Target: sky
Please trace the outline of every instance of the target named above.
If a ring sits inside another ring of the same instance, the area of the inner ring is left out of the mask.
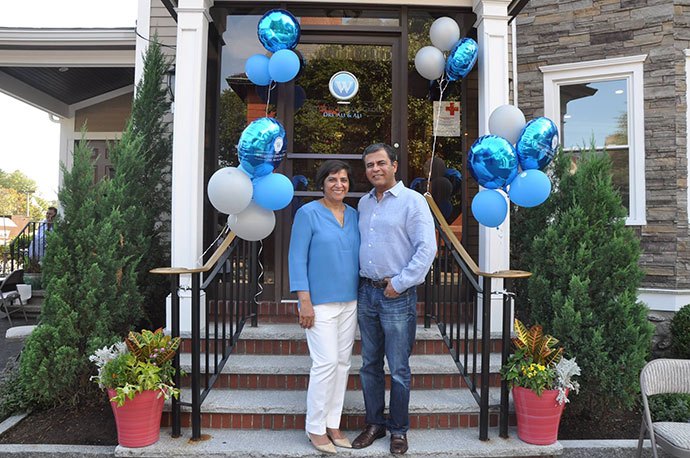
[[[0,92],[0,169],[7,172],[19,170],[36,182],[38,186],[38,194],[49,200],[57,200],[59,168],[59,124],[52,121],[47,113],[26,104]],[[138,0],[59,0],[0,0],[0,27],[34,27],[38,28],[69,27],[91,28],[96,27],[135,27]]]

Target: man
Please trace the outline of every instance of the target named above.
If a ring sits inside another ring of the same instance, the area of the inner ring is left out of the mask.
[[[52,230],[53,222],[54,219],[57,214],[57,208],[50,206],[45,213],[46,219],[39,223],[38,228],[34,236],[34,238],[31,242],[29,248],[29,254],[32,259],[40,260],[45,254],[45,240],[47,231]]]
[[[416,329],[416,286],[423,282],[436,253],[436,242],[434,224],[428,204],[420,194],[407,188],[394,177],[398,166],[396,151],[387,144],[377,143],[366,148],[363,155],[366,177],[375,188],[359,200],[359,228],[361,236],[360,255],[360,283],[358,295],[358,321],[361,335],[363,364],[360,373],[366,411],[366,429],[352,442],[353,448],[364,448],[386,435],[386,428],[391,432],[390,451],[394,454],[404,454],[408,448],[406,433],[409,428],[409,413],[410,377],[409,358],[414,344]],[[384,415],[385,402],[384,398],[385,382],[383,367],[384,353],[391,373],[391,390],[388,420]]]

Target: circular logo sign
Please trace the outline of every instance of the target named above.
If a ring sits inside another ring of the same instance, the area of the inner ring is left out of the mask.
[[[345,71],[339,71],[332,76],[329,82],[329,89],[331,94],[338,100],[350,100],[358,93],[359,87],[359,83],[356,77],[352,73]]]

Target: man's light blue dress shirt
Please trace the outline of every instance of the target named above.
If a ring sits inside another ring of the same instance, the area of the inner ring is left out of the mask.
[[[377,202],[375,189],[363,196],[358,203],[361,242],[359,254],[360,262],[360,276],[376,280],[391,277],[391,283],[396,292],[400,293],[423,282],[436,254],[436,239],[433,219],[428,204],[422,195],[406,187],[399,181],[390,189],[384,192],[382,200]]]

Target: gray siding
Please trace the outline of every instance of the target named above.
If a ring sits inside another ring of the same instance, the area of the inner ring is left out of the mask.
[[[609,58],[647,54],[644,69],[646,211],[647,225],[636,228],[641,238],[643,249],[641,265],[647,273],[642,286],[657,288],[685,289],[690,287],[690,244],[687,209],[686,85],[684,49],[690,46],[690,1],[684,0],[531,0],[517,20],[519,92],[520,107],[528,119],[543,115],[543,76],[538,66],[579,62]]]

